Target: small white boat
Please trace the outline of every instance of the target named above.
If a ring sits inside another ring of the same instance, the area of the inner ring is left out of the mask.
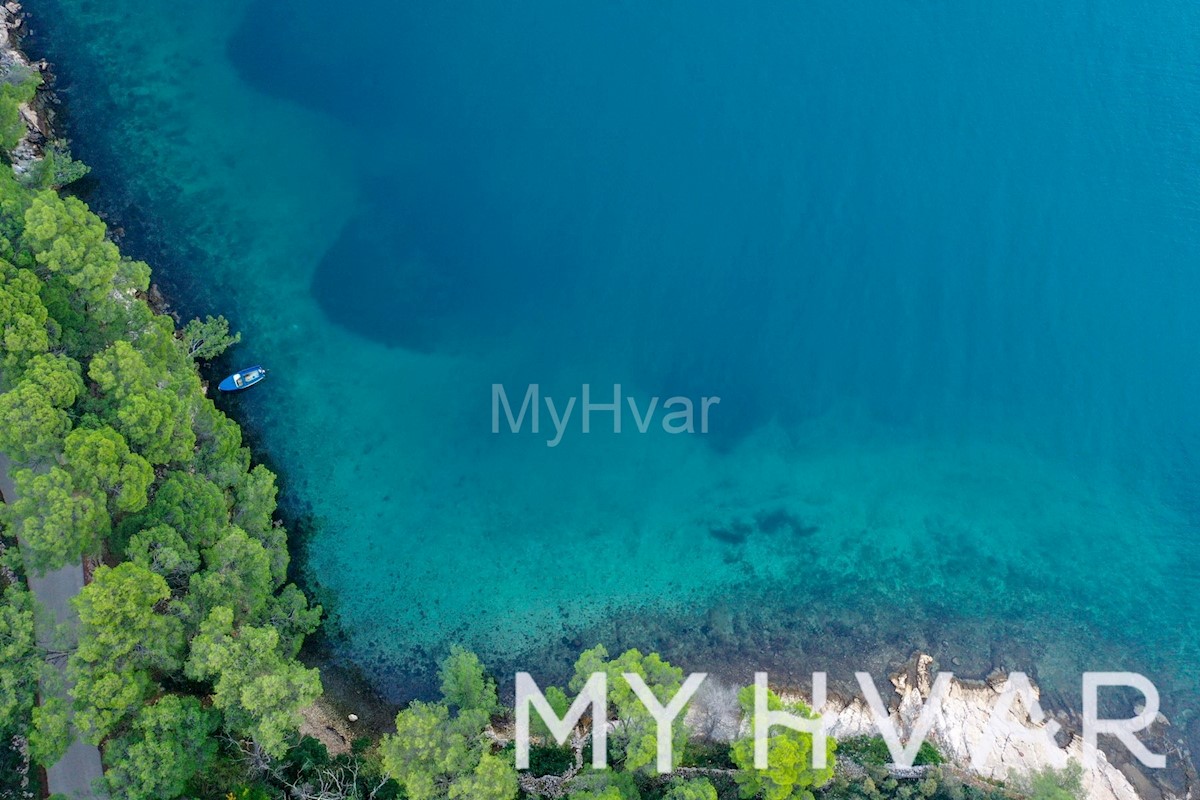
[[[219,383],[218,390],[225,392],[231,392],[243,390],[263,380],[267,374],[267,370],[261,366],[254,366],[229,376]]]

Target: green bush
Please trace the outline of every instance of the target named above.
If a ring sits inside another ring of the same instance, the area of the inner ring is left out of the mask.
[[[536,776],[553,775],[562,774],[575,765],[575,753],[570,747],[553,745],[533,745],[530,749],[530,773]]]
[[[0,79],[0,146],[6,154],[16,146],[25,133],[26,129],[19,112],[19,106],[32,100],[41,81],[40,77],[27,68],[10,68],[9,72]]]
[[[34,162],[22,177],[22,182],[31,188],[40,189],[59,189],[65,187],[86,176],[90,171],[90,167],[72,158],[66,141],[56,140],[43,148],[43,156],[41,160]]]
[[[889,765],[892,760],[886,743],[881,736],[858,736],[839,741],[838,750],[844,757],[863,765]],[[944,763],[944,757],[931,742],[925,741],[921,745],[913,762],[914,766],[937,765]]]
[[[736,768],[731,755],[730,745],[724,742],[702,741],[693,741],[685,752],[681,765],[685,767],[692,767],[712,769],[732,769]]]
[[[768,740],[769,753],[768,768],[760,770],[754,767],[755,742],[752,733],[737,740],[732,747],[731,756],[738,769],[735,778],[743,797],[761,796],[766,800],[787,800],[810,797],[812,791],[828,784],[834,773],[835,755],[838,745],[830,736],[825,739],[826,765],[820,769],[813,766],[814,738],[809,733],[786,728],[776,728]],[[773,711],[782,710],[805,717],[812,717],[812,710],[800,703],[787,705],[773,692],[768,692],[768,708]],[[750,731],[754,730],[755,686],[746,686],[738,694],[743,713],[750,721]]]
[[[1079,763],[1072,761],[1062,770],[1046,767],[1026,775],[1012,775],[1008,783],[1017,791],[1031,800],[1082,800],[1084,793],[1082,785],[1082,770]]]

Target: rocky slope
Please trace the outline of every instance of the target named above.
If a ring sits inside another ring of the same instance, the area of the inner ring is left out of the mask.
[[[43,76],[43,85],[32,103],[21,106],[20,110],[27,132],[11,155],[13,169],[19,175],[25,173],[33,163],[42,157],[42,148],[51,138],[50,114],[48,110],[49,96],[44,87],[49,83],[48,66],[45,61],[30,62],[18,45],[24,27],[23,12],[19,3],[9,2],[0,6],[0,78],[37,72]]]
[[[952,679],[929,737],[957,766],[986,778],[1004,779],[1013,773],[1021,774],[1047,767],[1062,768],[1070,761],[1083,762],[1083,743],[1075,720],[1064,715],[1056,719],[1042,713],[1037,700],[1028,708],[1017,698],[998,719],[988,756],[980,764],[972,765],[972,753],[989,738],[988,723],[1010,681],[1009,675],[997,673],[980,682]],[[1149,770],[1115,748],[1112,757],[1099,752],[1095,767],[1084,771],[1083,784],[1091,800],[1189,800],[1194,796],[1195,774],[1189,762],[1169,736],[1169,723],[1162,715],[1142,737],[1155,752],[1168,754],[1168,770]],[[933,658],[919,653],[909,663],[906,669],[892,676],[893,695],[883,698],[893,722],[905,737],[929,698],[937,671]],[[831,700],[824,710],[837,712],[837,720],[830,732],[838,739],[879,733],[862,697]],[[1029,683],[1034,698],[1041,696],[1036,685]]]
[[[982,682],[952,678],[928,737],[951,762],[951,768],[968,777],[1003,780],[1047,767],[1061,769],[1071,761],[1084,763],[1079,721],[1067,714],[1043,715],[1038,687],[1030,680],[1030,708],[1016,698],[998,718],[987,757],[973,765],[972,755],[989,736],[988,724],[1009,685],[1010,675],[995,673]],[[1198,783],[1190,759],[1168,721],[1162,716],[1147,730],[1138,735],[1153,752],[1167,754],[1167,768],[1158,770],[1143,767],[1118,743],[1098,754],[1095,767],[1083,772],[1083,785],[1090,800],[1194,800]],[[938,669],[933,657],[918,653],[890,679],[892,691],[881,698],[892,722],[905,744],[931,694]],[[743,733],[736,687],[708,679],[689,708],[689,724],[695,733],[711,739],[730,740]],[[877,736],[880,732],[860,692],[845,692],[840,697],[830,690],[830,699],[821,711],[832,721],[829,733],[840,740],[860,736]],[[893,767],[893,776],[915,778],[922,774],[921,768],[906,770]],[[784,700],[811,703],[808,697],[784,692]],[[1101,750],[1110,745],[1101,738]]]

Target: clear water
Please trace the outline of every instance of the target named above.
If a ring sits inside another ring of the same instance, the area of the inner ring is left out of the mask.
[[[1145,669],[1161,687],[1181,729],[1196,737],[1200,495],[1196,492],[1200,345],[1200,9],[1188,2],[960,4],[836,2],[642,4],[231,0],[186,5],[145,0],[31,0],[37,53],[56,62],[76,152],[96,167],[84,195],[126,225],[128,250],[154,260],[158,279],[184,313],[226,312],[246,336],[224,367],[260,362],[272,367],[270,382],[227,403],[283,478],[291,515],[310,520],[306,580],[336,612],[336,649],[394,699],[421,690],[430,663],[452,640],[471,644],[497,665],[553,673],[594,640],[659,648],[692,668],[797,672],[826,664],[873,668],[924,647],[978,675],[995,666],[1031,666],[1065,704],[1074,701],[1082,668]],[[491,434],[491,385],[519,394],[533,381],[557,398],[618,382],[644,405],[652,395],[720,395],[708,435],[614,434],[569,432],[555,449],[540,435]]]

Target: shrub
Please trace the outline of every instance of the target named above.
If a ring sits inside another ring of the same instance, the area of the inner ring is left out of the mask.
[[[893,762],[885,740],[880,736],[859,736],[840,741],[837,750],[844,756],[862,765],[887,765]],[[914,759],[914,766],[937,765],[944,763],[944,757],[931,742],[925,741],[921,745]]]
[[[1014,789],[1031,800],[1082,800],[1084,793],[1082,785],[1082,770],[1079,762],[1070,762],[1066,768],[1059,771],[1049,766],[1025,775],[1013,775],[1008,781]]]

